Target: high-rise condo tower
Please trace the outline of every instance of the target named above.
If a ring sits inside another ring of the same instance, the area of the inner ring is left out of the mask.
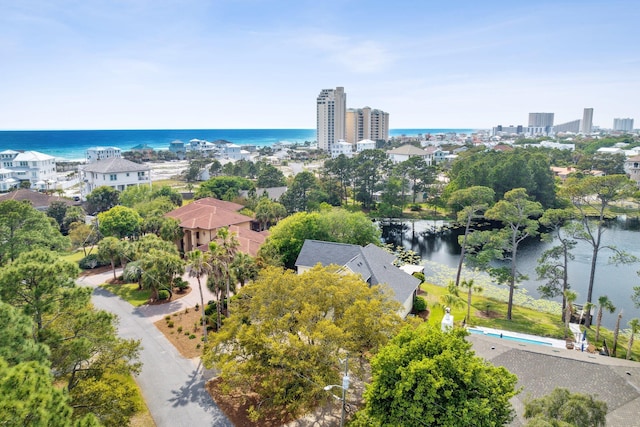
[[[591,134],[592,133],[593,121],[593,108],[585,108],[583,113],[583,117],[581,125],[581,133],[587,135]]]
[[[345,140],[346,102],[346,95],[343,87],[336,87],[336,89],[323,89],[317,99],[317,138],[318,148],[325,151],[331,151],[331,147],[339,140]]]

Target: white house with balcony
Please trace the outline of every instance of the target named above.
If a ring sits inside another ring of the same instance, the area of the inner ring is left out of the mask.
[[[376,142],[372,140],[368,139],[364,139],[362,140],[357,142],[356,145],[356,152],[359,153],[365,150],[372,150],[376,148]]]
[[[87,163],[93,163],[97,161],[104,160],[111,158],[121,158],[121,149],[117,147],[106,147],[98,146],[96,147],[92,147],[86,150],[85,154]]]
[[[25,151],[5,150],[0,153],[0,191],[7,191],[19,186],[21,181],[30,181],[30,188],[37,190],[45,190],[54,188],[57,180],[56,167],[56,162],[55,157],[34,151]]]
[[[250,151],[244,150],[238,145],[231,143],[227,143],[221,146],[221,150],[222,158],[223,158],[235,161],[240,160],[250,160]]]
[[[336,158],[343,154],[349,158],[353,157],[353,145],[350,143],[343,140],[338,140],[338,141],[330,145],[330,152],[332,158]]]
[[[150,167],[146,165],[137,163],[121,158],[112,158],[85,165],[79,168],[79,172],[82,184],[82,195],[85,197],[98,187],[103,186],[109,186],[119,191],[123,191],[128,187],[136,185],[151,185]]]
[[[426,151],[422,149],[409,144],[407,144],[400,147],[391,150],[385,151],[390,160],[395,164],[403,162],[407,160],[411,157],[420,157],[429,163],[429,155]]]

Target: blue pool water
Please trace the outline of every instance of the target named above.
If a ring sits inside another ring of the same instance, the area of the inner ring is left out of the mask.
[[[468,328],[468,331],[473,334],[480,334],[493,337],[529,344],[552,346],[552,344],[548,342],[541,341],[530,339],[512,336],[507,335],[503,334],[502,335],[497,333],[488,332],[478,329]]]

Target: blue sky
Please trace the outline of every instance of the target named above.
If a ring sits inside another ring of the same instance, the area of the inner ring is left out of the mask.
[[[391,128],[487,128],[500,124],[527,124],[528,112],[554,112],[556,124],[580,118],[584,107],[594,107],[594,125],[611,128],[614,117],[632,117],[640,127],[640,4],[635,0],[532,1],[300,0],[0,0],[0,129],[269,128],[315,128],[315,99],[322,88],[345,87],[348,108],[368,106],[390,112]]]

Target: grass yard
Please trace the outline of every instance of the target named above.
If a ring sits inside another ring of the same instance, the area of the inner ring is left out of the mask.
[[[83,257],[84,259],[84,253],[81,249],[62,255],[60,258],[77,264]]]
[[[506,320],[507,302],[474,294],[472,299],[470,320],[466,321],[468,325],[481,326],[558,339],[564,339],[564,324],[561,320],[560,315],[518,306],[514,304],[512,310],[512,320]],[[449,292],[446,287],[423,283],[420,288],[427,293],[419,295],[426,299],[430,312],[429,321],[439,325],[444,314],[444,308],[440,302],[440,298]],[[600,327],[600,340],[595,343],[595,323],[587,331],[587,340],[598,347],[602,347],[602,340],[605,339],[610,350],[612,350],[613,338],[613,331]],[[457,325],[461,324],[467,313],[467,294],[465,289],[460,289],[459,295],[465,303],[460,307],[451,307],[451,312]],[[625,358],[630,334],[625,334],[621,331],[619,335],[616,355],[620,358]],[[633,345],[631,358],[640,362],[640,340],[635,340]],[[622,329],[627,328],[627,320],[620,325]]]
[[[148,302],[150,298],[151,292],[150,290],[138,290],[138,283],[129,283],[125,284],[103,284],[101,287],[120,297],[136,307],[142,306]]]

